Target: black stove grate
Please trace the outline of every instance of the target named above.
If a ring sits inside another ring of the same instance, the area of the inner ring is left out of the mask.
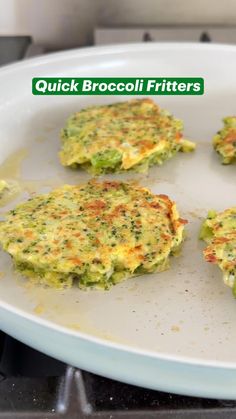
[[[1,66],[12,62],[22,60],[31,42],[31,37],[29,36],[0,36],[0,64]]]
[[[97,376],[68,366],[33,349],[0,332],[0,419],[48,419],[52,418],[59,419],[137,419],[218,419],[236,419],[236,401],[215,400],[181,396],[144,389]]]

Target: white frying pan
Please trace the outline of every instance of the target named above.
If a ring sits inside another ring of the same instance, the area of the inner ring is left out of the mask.
[[[56,358],[89,371],[126,382],[150,388],[197,396],[228,398],[236,398],[236,302],[228,288],[222,282],[222,276],[217,267],[208,265],[202,258],[203,245],[197,238],[201,220],[211,208],[219,210],[236,204],[236,166],[222,166],[211,145],[211,137],[221,126],[221,117],[236,113],[236,47],[199,44],[143,44],[83,49],[48,55],[3,68],[0,73],[0,163],[6,162],[0,167],[0,178],[18,182],[22,192],[6,208],[10,208],[30,194],[44,191],[64,183],[78,183],[90,177],[82,171],[71,171],[60,166],[57,156],[59,148],[59,132],[69,114],[91,104],[110,103],[128,98],[107,96],[81,97],[64,96],[40,97],[31,95],[31,78],[39,76],[100,77],[130,76],[151,77],[165,76],[180,77],[205,77],[205,94],[201,96],[177,96],[155,97],[157,102],[185,121],[185,136],[198,142],[196,153],[180,154],[163,166],[150,169],[149,176],[133,174],[118,176],[123,179],[137,179],[156,193],[165,193],[176,201],[182,216],[190,221],[187,227],[188,235],[181,256],[172,260],[171,269],[163,273],[135,278],[116,286],[108,292],[94,291],[83,292],[76,288],[66,291],[56,291],[30,285],[12,272],[10,256],[0,252],[0,326],[6,332],[29,345]]]

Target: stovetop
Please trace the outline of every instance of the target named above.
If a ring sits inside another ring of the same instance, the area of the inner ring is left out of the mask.
[[[236,419],[236,401],[214,400],[182,396],[144,389],[97,376],[93,374],[74,368],[47,356],[17,341],[4,333],[0,331],[0,419],[93,419],[97,418],[102,419],[193,419]],[[28,53],[30,47],[33,52],[38,51],[38,48],[32,48],[30,37],[0,37],[0,65],[6,64],[21,59],[27,55],[33,55]]]
[[[97,376],[66,365],[35,350],[0,332],[0,419],[7,419],[11,418],[18,419],[93,419],[97,418],[102,419],[170,419],[231,419],[236,418],[236,401],[214,400],[181,396],[144,389]]]

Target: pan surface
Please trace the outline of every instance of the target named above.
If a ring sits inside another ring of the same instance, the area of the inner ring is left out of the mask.
[[[223,45],[187,44],[141,44],[83,49],[48,55],[6,67],[0,70],[0,177],[14,183],[19,189],[13,200],[0,209],[1,220],[6,210],[36,193],[44,192],[64,183],[76,184],[89,179],[89,175],[81,171],[73,171],[60,166],[57,155],[60,146],[59,132],[69,114],[91,104],[106,104],[128,99],[127,97],[97,96],[33,96],[31,92],[31,77],[123,77],[203,77],[205,81],[205,94],[201,96],[165,96],[153,98],[162,106],[184,120],[185,126],[185,136],[197,142],[196,153],[180,154],[161,167],[152,168],[148,175],[133,174],[105,176],[109,179],[134,179],[154,192],[167,194],[176,201],[182,217],[188,218],[187,237],[180,256],[171,260],[171,269],[165,272],[131,279],[114,287],[109,291],[82,291],[76,288],[63,291],[56,291],[38,286],[33,286],[13,272],[10,256],[0,252],[0,326],[2,330],[31,346],[61,360],[92,372],[133,384],[161,390],[191,395],[232,399],[236,397],[236,302],[230,290],[222,283],[222,276],[217,267],[208,265],[202,258],[203,243],[198,241],[199,225],[209,209],[221,210],[236,204],[236,166],[222,166],[211,145],[212,136],[222,126],[221,117],[236,114],[236,47]]]

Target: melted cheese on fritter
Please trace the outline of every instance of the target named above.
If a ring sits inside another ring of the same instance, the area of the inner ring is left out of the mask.
[[[70,286],[77,279],[80,287],[95,287],[106,288],[129,277],[143,273],[163,270],[167,268],[169,256],[178,248],[183,239],[184,220],[180,219],[174,203],[166,195],[154,195],[147,189],[127,183],[117,182],[99,182],[91,181],[86,184],[77,186],[66,185],[47,194],[35,197],[24,203],[17,206],[15,210],[10,211],[5,222],[0,223],[0,241],[4,249],[13,257],[16,267],[28,277],[37,277],[43,283],[57,287]]]
[[[94,173],[102,173],[106,172],[127,170],[134,168],[141,170],[146,170],[150,164],[161,164],[166,160],[172,157],[176,152],[181,151],[187,152],[193,150],[196,146],[191,142],[184,139],[182,134],[183,126],[182,121],[174,118],[169,112],[162,110],[150,99],[143,99],[141,100],[132,100],[107,106],[96,106],[84,109],[72,116],[68,121],[65,128],[62,132],[62,150],[60,154],[61,163],[65,166],[71,166],[80,165]]]
[[[223,119],[224,123],[224,125],[223,129],[219,131],[215,137],[213,139],[213,145],[215,149],[222,157],[222,163],[225,164],[229,164],[235,161],[236,159],[236,116],[231,116],[233,117],[227,117]]]
[[[225,283],[232,288],[236,297],[236,206],[218,214],[213,211],[209,212],[208,217],[203,224],[200,237],[206,241],[208,245],[204,251],[204,256],[207,262],[209,262],[217,264],[223,272],[223,278]]]

